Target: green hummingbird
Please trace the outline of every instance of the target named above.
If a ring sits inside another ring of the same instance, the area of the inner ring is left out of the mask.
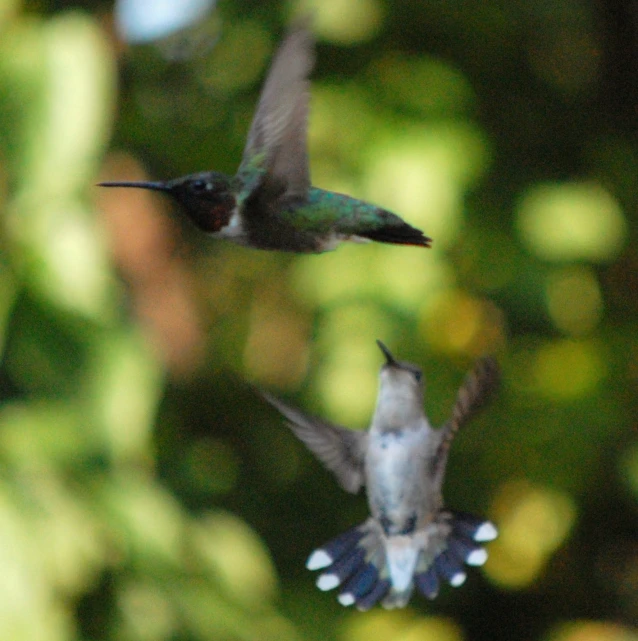
[[[314,41],[305,24],[298,23],[285,38],[274,58],[253,119],[239,170],[234,177],[212,171],[198,173],[163,182],[102,182],[99,186],[149,189],[166,193],[176,199],[195,226],[215,237],[225,238],[242,245],[262,249],[302,253],[319,253],[333,249],[342,241],[364,242],[368,241],[429,247],[432,240],[390,211],[348,196],[314,187],[310,183],[307,143],[307,121],[310,84],[308,78],[314,63]]]

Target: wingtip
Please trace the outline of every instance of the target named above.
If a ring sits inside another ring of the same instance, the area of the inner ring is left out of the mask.
[[[288,33],[294,33],[300,31],[305,31],[311,33],[312,29],[312,26],[315,22],[316,11],[311,9],[304,9],[297,12],[290,21],[288,29]]]
[[[308,64],[306,72],[309,73],[314,65],[315,57],[314,46],[315,48],[315,38],[312,30],[312,26],[314,22],[314,12],[310,11],[301,11],[292,18],[285,35],[279,46],[278,51],[286,50],[289,52],[294,50],[298,53],[303,52],[307,56]]]
[[[281,410],[282,402],[278,398],[269,392],[251,383],[250,386],[254,392],[270,405],[276,409],[281,413],[283,411]]]
[[[501,369],[498,361],[494,355],[490,354],[486,354],[479,359],[476,366],[487,379],[488,376],[495,386],[500,382],[501,374]]]
[[[289,406],[283,401],[273,394],[263,389],[253,385],[253,388],[267,403],[273,407],[283,415],[286,419],[291,420],[288,415],[294,409]]]
[[[259,387],[252,385],[255,392],[270,404],[274,404],[279,400],[269,392]]]

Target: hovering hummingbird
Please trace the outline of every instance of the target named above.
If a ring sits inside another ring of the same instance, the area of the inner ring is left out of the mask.
[[[481,544],[495,539],[498,531],[491,522],[471,515],[444,509],[442,487],[450,445],[459,428],[479,409],[498,383],[500,369],[492,357],[480,359],[460,389],[449,421],[439,429],[432,428],[422,408],[424,387],[421,370],[409,363],[396,360],[384,344],[376,341],[387,359],[380,372],[380,387],[374,416],[368,431],[355,431],[308,416],[265,393],[265,398],[283,414],[295,434],[336,477],[343,489],[356,494],[365,484],[371,515],[365,522],[330,541],[310,554],[306,565],[309,570],[322,570],[316,584],[322,591],[339,587],[338,601],[345,606],[354,605],[361,610],[367,610],[381,600],[385,608],[402,607],[408,603],[415,586],[428,599],[436,598],[441,580],[459,587],[466,579],[465,565],[480,566],[487,560],[487,552]]]
[[[101,182],[99,186],[149,189],[166,193],[174,198],[197,227],[215,237],[226,238],[239,244],[256,248],[303,253],[319,253],[333,249],[342,241],[369,241],[429,247],[432,240],[393,213],[364,201],[311,186],[307,146],[307,119],[310,84],[308,78],[314,64],[313,37],[302,24],[298,24],[286,37],[274,59],[263,89],[250,130],[238,173],[233,177],[214,171],[198,173],[163,182]]]

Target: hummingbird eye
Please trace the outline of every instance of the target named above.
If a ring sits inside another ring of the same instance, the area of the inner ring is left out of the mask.
[[[198,180],[194,180],[191,184],[192,189],[197,192],[201,192],[207,190],[208,188],[208,182],[202,179],[196,179]]]
[[[420,382],[422,378],[422,372],[417,370],[416,370],[413,372],[415,380],[418,382]]]

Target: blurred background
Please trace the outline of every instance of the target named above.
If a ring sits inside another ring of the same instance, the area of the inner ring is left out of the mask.
[[[298,3],[270,0],[81,2],[0,0],[0,640],[5,640],[480,641],[636,641],[638,637],[638,258],[635,223],[638,216],[638,5],[632,0],[482,0],[316,0]],[[380,355],[375,338],[425,370],[427,411],[437,425],[445,421],[465,373],[481,353],[496,353],[504,370],[503,387],[487,410],[456,438],[444,493],[449,506],[487,516],[501,528],[484,569],[472,570],[463,589],[446,588],[434,603],[415,597],[405,611],[357,613],[339,606],[333,593],[320,593],[303,565],[310,550],[366,517],[365,498],[345,494],[245,381],[264,387],[310,412],[355,428],[366,426],[374,406]],[[366,199],[393,210],[435,239],[433,250],[354,244],[321,256],[291,256],[246,249],[199,235],[156,193],[94,188],[98,180],[166,179],[206,169],[235,173],[264,73],[292,14],[312,9],[319,56],[313,79],[309,138],[313,184]]]

